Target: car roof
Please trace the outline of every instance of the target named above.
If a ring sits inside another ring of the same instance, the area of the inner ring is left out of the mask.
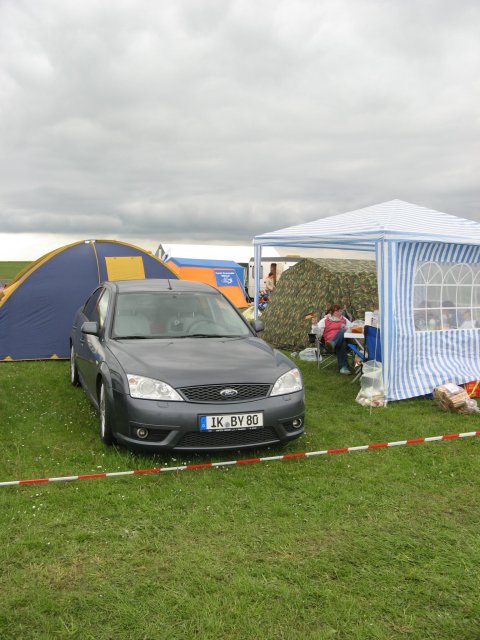
[[[213,286],[203,283],[195,281],[191,281],[172,279],[147,279],[137,280],[124,280],[116,281],[111,283],[117,291],[122,293],[127,292],[161,292],[165,291],[186,292],[220,293]]]

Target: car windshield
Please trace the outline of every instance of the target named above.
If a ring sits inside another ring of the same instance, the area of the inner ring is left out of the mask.
[[[150,292],[120,293],[117,297],[113,321],[112,338],[171,338],[204,337],[239,337],[251,335],[248,327],[236,311],[222,295],[213,293],[161,291],[163,292]]]

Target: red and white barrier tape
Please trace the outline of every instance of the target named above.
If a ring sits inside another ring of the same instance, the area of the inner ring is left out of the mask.
[[[18,485],[80,480],[148,474],[220,467],[235,465],[242,465],[261,462],[271,462],[281,460],[287,460],[299,458],[306,458],[331,454],[345,453],[413,444],[480,436],[480,431],[473,431],[464,433],[450,434],[439,436],[411,439],[392,442],[386,442],[352,447],[348,447],[309,452],[303,452],[287,454],[276,456],[241,459],[229,461],[182,465],[178,466],[135,470],[116,472],[87,474],[70,476],[30,479],[0,482],[0,487]]]

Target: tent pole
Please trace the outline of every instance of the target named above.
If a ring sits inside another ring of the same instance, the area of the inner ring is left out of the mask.
[[[95,240],[90,240],[88,241],[87,241],[90,245],[93,251],[96,262],[98,279],[98,284],[101,284],[101,282],[100,267],[98,257],[95,245]]]
[[[259,301],[260,279],[260,270],[262,249],[261,245],[254,244],[254,282],[255,286],[254,291],[254,319],[257,320],[259,311]]]

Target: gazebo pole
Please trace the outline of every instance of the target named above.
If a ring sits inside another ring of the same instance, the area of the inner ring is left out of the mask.
[[[255,244],[254,249],[254,282],[255,286],[254,291],[254,319],[257,320],[259,311],[259,302],[260,280],[261,254],[262,256],[262,246]]]
[[[388,259],[388,243],[383,236],[375,242],[375,248],[378,294],[378,305],[379,315],[377,325],[380,335],[382,351],[382,372],[385,400],[385,405],[388,403],[390,389],[389,386],[390,333],[388,329],[390,323],[391,303],[392,305],[391,295],[390,270],[391,266]]]

